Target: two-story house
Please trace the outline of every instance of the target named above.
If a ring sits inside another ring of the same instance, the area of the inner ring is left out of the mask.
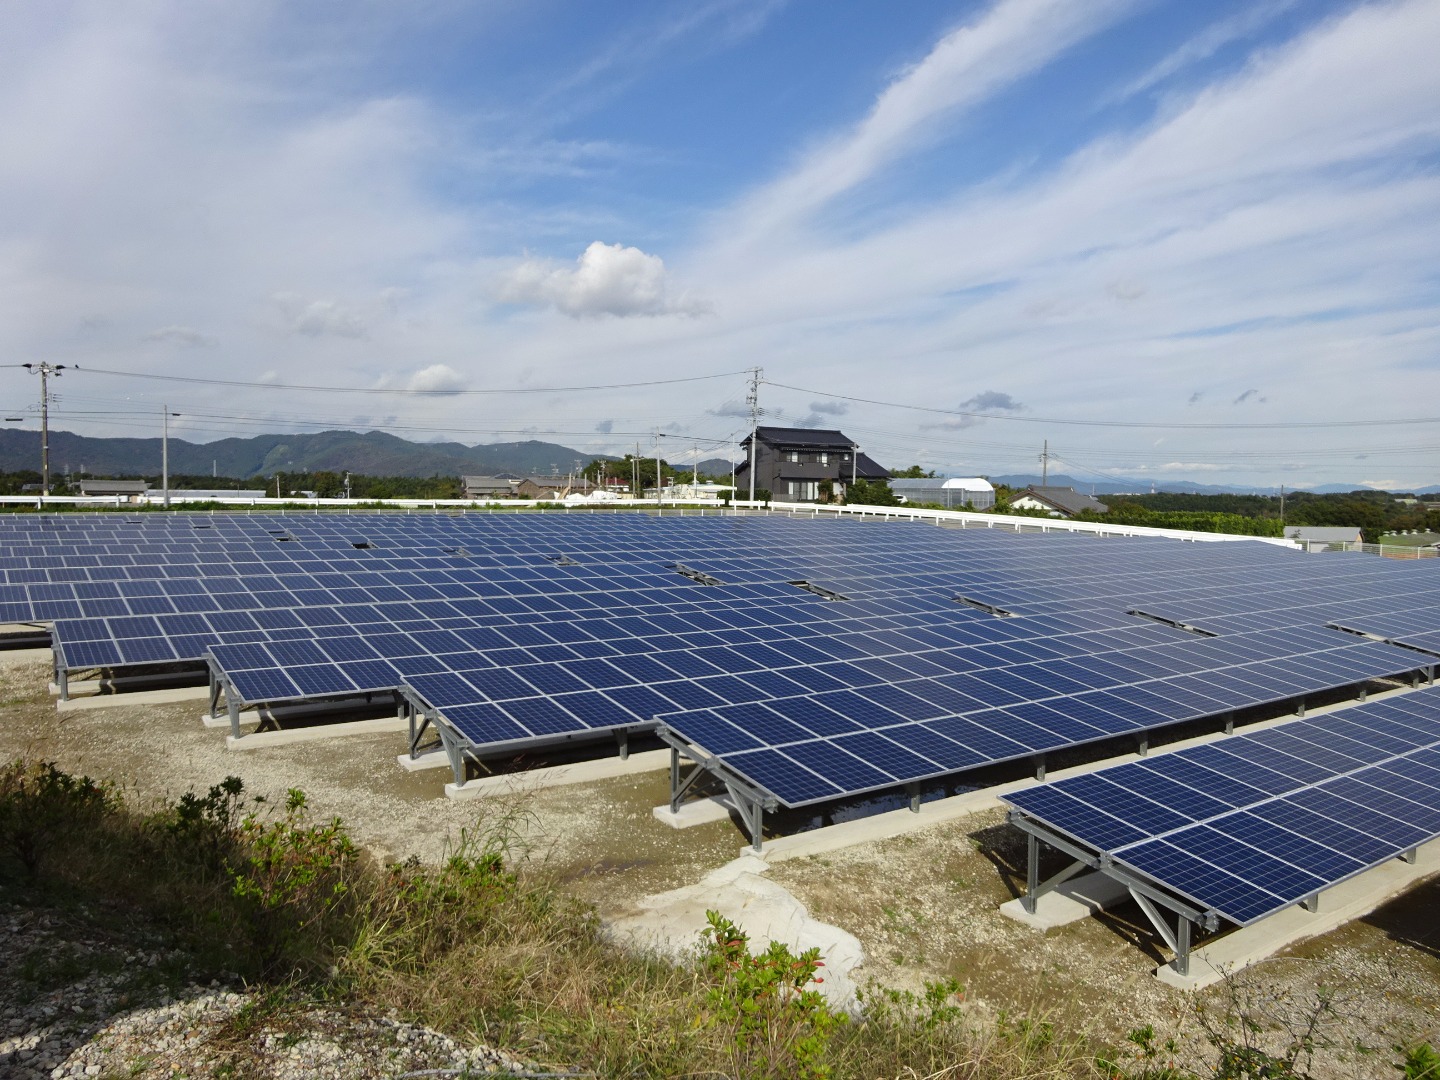
[[[755,441],[755,491],[768,490],[774,500],[788,502],[818,501],[821,497],[821,484],[829,480],[836,502],[843,498],[846,487],[854,480],[889,480],[889,472],[858,449],[854,441],[838,430],[798,428],[758,427]],[[737,497],[746,497],[750,486],[750,440],[748,436],[742,443],[743,462],[736,470]]]

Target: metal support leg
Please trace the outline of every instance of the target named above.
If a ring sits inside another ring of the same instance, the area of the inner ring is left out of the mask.
[[[209,716],[213,719],[218,717],[218,706],[221,689],[221,684],[211,669],[208,673],[209,685]]]
[[[1037,893],[1039,885],[1038,871],[1039,867],[1039,852],[1040,840],[1033,834],[1027,833],[1027,887],[1026,892],[1022,899],[1022,907],[1031,915],[1035,914],[1038,897]]]
[[[907,784],[907,791],[909,795],[909,807],[912,813],[920,814],[921,802],[921,789],[918,783]]]
[[[1225,722],[1224,729],[1226,735],[1233,735],[1234,731],[1234,717],[1233,713],[1227,713],[1225,717]]]
[[[622,761],[628,760],[629,754],[629,732],[625,728],[617,732],[617,737],[619,757]]]
[[[1306,705],[1305,704],[1305,700],[1302,696],[1298,701],[1295,713],[1296,717],[1304,717]]]
[[[705,774],[704,768],[697,764],[690,773],[682,778],[679,751],[672,747],[671,764],[671,794],[670,807],[672,813],[677,813],[680,805],[689,789]],[[731,790],[732,799],[736,799],[736,806],[741,805],[733,790]]]
[[[1182,916],[1178,919],[1174,966],[1176,973],[1182,976],[1188,976],[1191,941],[1192,925],[1190,921]]]
[[[1149,744],[1149,737],[1148,732],[1137,736],[1137,754],[1140,756],[1148,756]]]
[[[1363,704],[1367,699],[1368,690],[1366,685],[1362,684],[1359,689],[1357,700]]]
[[[1046,758],[1044,754],[1038,755],[1034,758],[1035,772],[1035,777],[1038,782],[1043,782],[1046,778]]]
[[[1413,865],[1417,862],[1418,854],[1418,848],[1413,847],[1401,853],[1400,859],[1409,864]]]
[[[68,671],[57,668],[57,681],[60,691],[60,699],[63,701],[69,701],[68,688]]]
[[[1318,913],[1320,906],[1320,891],[1311,894],[1300,901],[1300,906],[1311,913]]]
[[[238,700],[233,693],[227,693],[227,704],[232,738],[237,739],[241,738],[240,727],[240,710]]]

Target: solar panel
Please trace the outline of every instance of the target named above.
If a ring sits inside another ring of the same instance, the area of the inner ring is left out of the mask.
[[[1244,926],[1440,836],[1440,770],[1429,766],[1440,761],[1440,688],[1417,691],[1402,698],[1357,705],[1331,716],[1294,720],[1269,730],[1120,766],[1002,796],[1017,810],[1233,923]]]

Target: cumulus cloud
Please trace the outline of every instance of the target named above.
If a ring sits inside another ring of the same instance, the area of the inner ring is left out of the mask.
[[[674,294],[670,287],[663,259],[633,247],[594,241],[581,254],[572,268],[545,260],[527,259],[514,269],[501,284],[500,298],[506,302],[552,307],[573,318],[656,316],[678,314],[694,316],[707,312],[707,306],[683,292]]]
[[[748,404],[735,401],[729,401],[715,409],[707,410],[710,415],[718,417],[731,417],[749,419],[750,413]]]
[[[365,338],[367,332],[366,325],[358,313],[346,306],[332,300],[315,300],[307,303],[302,297],[292,293],[276,293],[273,298],[280,308],[291,332],[313,337],[329,335],[353,339]]]
[[[849,403],[841,401],[812,401],[809,406],[811,413],[832,416],[843,416],[849,412]]]
[[[445,364],[434,364],[414,372],[406,382],[406,389],[415,392],[438,394],[453,394],[466,389],[467,379],[459,372]]]
[[[185,326],[173,325],[159,328],[146,335],[143,340],[147,343],[169,344],[184,347],[201,347],[215,344],[214,340],[191,327]]]
[[[612,432],[614,427],[614,421],[606,419],[596,424],[594,429],[596,433],[608,434]]]

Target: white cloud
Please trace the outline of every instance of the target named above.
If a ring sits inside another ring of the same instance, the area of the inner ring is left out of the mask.
[[[506,302],[552,307],[573,318],[616,316],[700,315],[708,308],[685,293],[671,294],[664,260],[637,248],[593,241],[571,267],[529,258],[513,270],[502,283],[499,296]]]
[[[415,392],[439,394],[454,394],[467,388],[468,381],[461,373],[444,364],[434,364],[414,372],[406,382],[406,389]]]
[[[352,309],[338,302],[329,300],[313,300],[308,303],[294,293],[276,293],[274,299],[281,309],[291,332],[313,337],[331,335],[344,338],[359,339],[367,336],[367,327],[360,315]]]
[[[867,116],[857,126],[808,154],[792,172],[762,190],[743,207],[742,215],[757,238],[797,219],[861,183],[923,143],[946,120],[965,108],[976,106],[1005,87],[1043,67],[1045,63],[1107,25],[1133,7],[1133,0],[998,0],[978,18],[944,35],[922,61],[904,71],[884,88]]]
[[[1298,0],[1253,0],[1238,14],[1214,23],[1162,59],[1116,94],[1112,100],[1122,100],[1144,92],[1181,71],[1210,57],[1226,45],[1252,35],[1295,6]]]

